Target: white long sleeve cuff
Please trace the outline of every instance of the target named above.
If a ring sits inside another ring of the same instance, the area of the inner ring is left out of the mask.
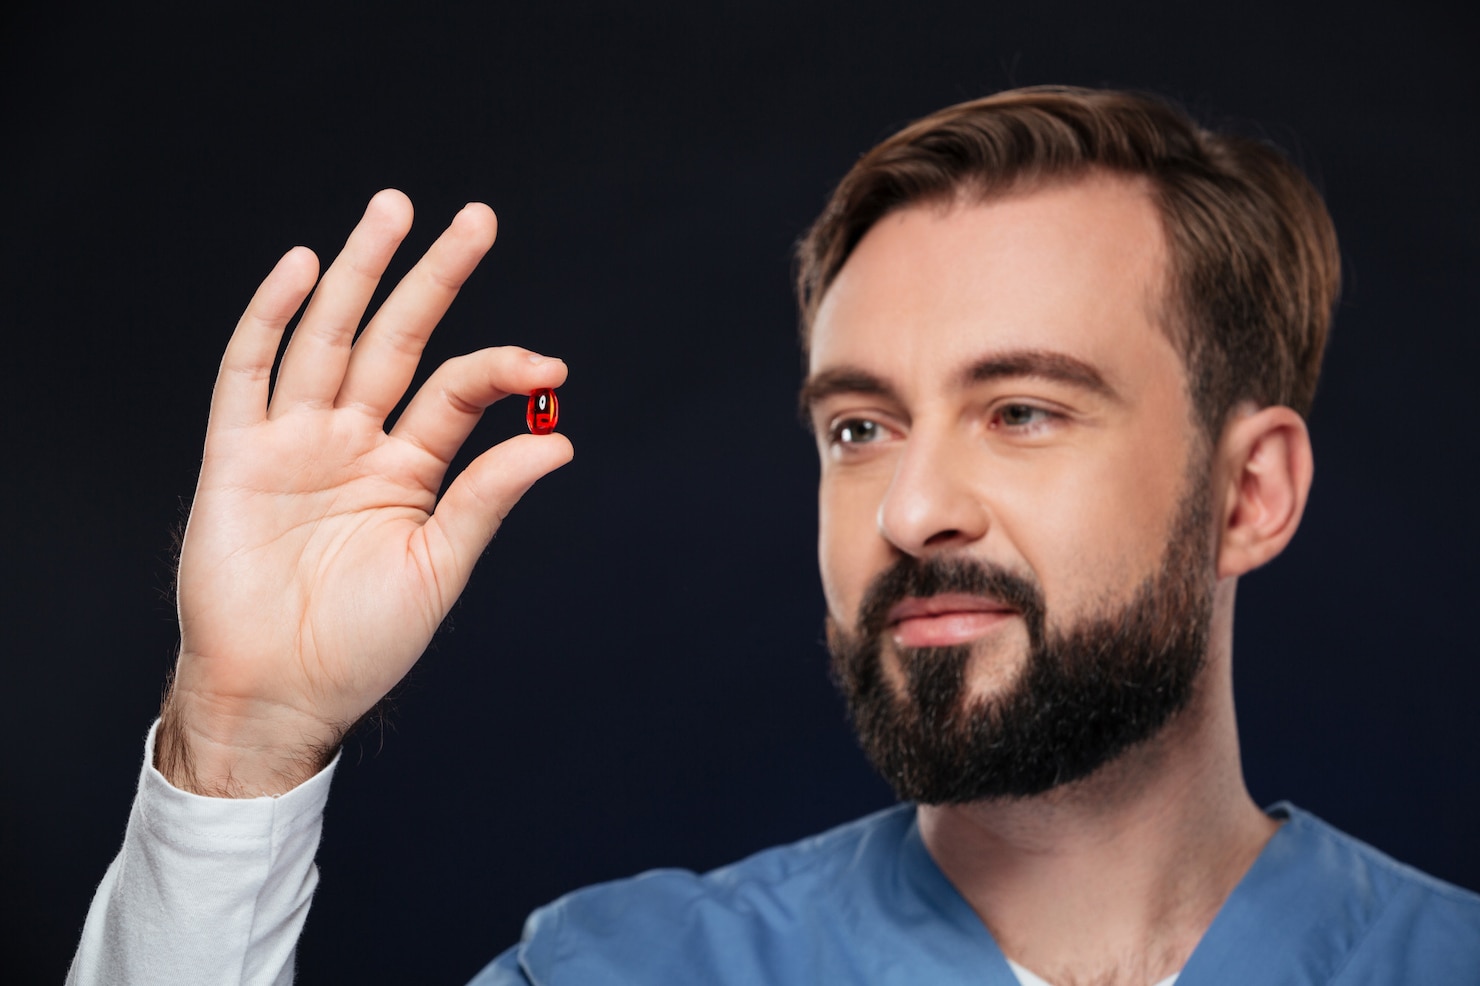
[[[94,897],[67,980],[68,986],[215,986],[285,986],[292,981],[295,949],[318,878],[313,858],[320,839],[324,809],[337,757],[325,770],[282,796],[247,799],[208,798],[176,789],[152,766],[157,721],[146,739],[144,762],[122,849],[109,868]]]

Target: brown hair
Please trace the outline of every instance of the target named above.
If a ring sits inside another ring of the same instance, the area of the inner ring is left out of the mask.
[[[1171,258],[1163,326],[1186,363],[1190,396],[1201,424],[1214,436],[1235,404],[1286,405],[1308,416],[1339,284],[1339,260],[1334,229],[1318,192],[1278,150],[1263,141],[1207,131],[1162,99],[1138,93],[1059,87],[1040,87],[1009,91],[943,109],[914,123],[867,152],[845,176],[799,247],[797,281],[804,347],[823,295],[865,233],[887,213],[908,205],[966,197],[985,199],[1042,184],[1076,179],[1096,170],[1145,179],[1161,215]]]

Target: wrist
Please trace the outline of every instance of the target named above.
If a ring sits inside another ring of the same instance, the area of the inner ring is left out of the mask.
[[[237,707],[238,703],[209,702],[182,692],[176,681],[165,695],[155,742],[154,766],[173,787],[198,795],[221,798],[250,798],[283,795],[323,770],[333,759],[347,728],[335,728],[278,710],[270,714]]]

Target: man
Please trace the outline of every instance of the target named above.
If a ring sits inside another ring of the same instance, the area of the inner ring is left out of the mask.
[[[1306,424],[1339,275],[1334,233],[1318,195],[1277,153],[1255,142],[1207,134],[1158,101],[1121,93],[1052,89],[1012,92],[941,111],[877,146],[846,176],[801,248],[800,289],[809,371],[801,396],[821,453],[820,556],[834,665],[866,750],[907,804],[704,876],[670,871],[579,892],[533,915],[522,943],[492,962],[476,983],[642,982],[1359,983],[1480,981],[1480,898],[1408,870],[1287,804],[1261,812],[1243,787],[1232,701],[1232,621],[1237,578],[1279,554],[1298,528],[1313,470]],[[382,192],[318,286],[268,391],[278,338],[317,278],[311,254],[290,251],[255,295],[224,356],[180,571],[181,660],[150,749],[125,847],[100,888],[72,973],[74,982],[285,982],[315,879],[312,862],[334,752],[345,731],[401,678],[425,647],[505,513],[532,483],[573,454],[561,436],[518,436],[482,454],[436,499],[445,469],[484,406],[503,396],[562,384],[564,364],[520,349],[482,350],[437,369],[387,436],[381,426],[409,382],[424,340],[494,236],[492,214],[468,206],[352,344],[353,329],[411,216],[403,196]]]

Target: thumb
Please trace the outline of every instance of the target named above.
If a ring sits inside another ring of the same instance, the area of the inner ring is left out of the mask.
[[[427,523],[427,541],[434,570],[444,574],[438,579],[455,593],[460,593],[474,566],[508,513],[537,480],[572,460],[573,448],[566,436],[554,434],[545,436],[517,435],[487,450],[466,467],[446,491]]]

